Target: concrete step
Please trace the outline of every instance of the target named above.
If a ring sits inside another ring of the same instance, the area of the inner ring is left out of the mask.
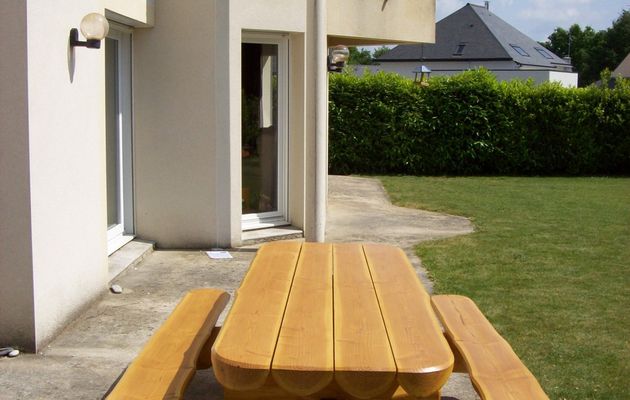
[[[120,274],[128,268],[136,265],[143,259],[154,251],[155,246],[155,242],[137,240],[133,240],[128,243],[113,253],[108,258],[108,278],[110,283]]]
[[[242,234],[242,246],[249,246],[271,241],[303,239],[304,235],[301,229],[291,226],[284,226],[280,227],[268,228],[258,230],[244,231]]]

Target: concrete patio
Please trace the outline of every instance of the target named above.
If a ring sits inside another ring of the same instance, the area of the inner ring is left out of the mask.
[[[123,288],[123,294],[107,293],[82,314],[39,354],[23,354],[14,359],[0,358],[0,399],[103,399],[107,393],[153,332],[164,320],[186,291],[199,287],[221,287],[233,295],[256,252],[257,245],[229,250],[235,258],[228,260],[212,260],[202,251],[183,251],[161,250],[150,253],[140,262],[121,273],[112,281]],[[363,178],[330,176],[329,187],[327,241],[363,241],[392,243],[404,248],[429,291],[431,286],[417,257],[413,254],[412,247],[419,242],[469,233],[473,230],[471,223],[465,218],[392,206],[378,180]],[[210,369],[198,372],[188,388],[185,399],[223,399],[222,392]],[[477,398],[466,375],[454,374],[443,391],[443,399],[473,400]]]

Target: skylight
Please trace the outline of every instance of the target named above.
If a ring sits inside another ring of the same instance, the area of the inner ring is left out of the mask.
[[[544,58],[549,59],[553,59],[553,57],[549,52],[542,48],[535,48]]]
[[[466,47],[466,43],[460,43],[457,47],[453,55],[457,55],[458,56],[462,55],[465,47]]]
[[[511,44],[510,45],[519,55],[527,57],[530,57],[530,55],[521,47],[517,45]]]

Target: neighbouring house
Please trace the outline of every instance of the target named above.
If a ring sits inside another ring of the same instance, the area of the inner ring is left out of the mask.
[[[134,238],[155,242],[159,248],[201,248],[239,246],[246,231],[290,224],[311,241],[324,240],[327,185],[327,53],[331,46],[433,42],[435,33],[435,1],[431,0],[193,0],[164,1],[144,0],[28,0],[2,2],[0,9],[0,219],[0,343],[36,352],[108,287],[108,256]],[[108,18],[111,30],[99,49],[69,46],[70,29],[77,28],[85,15],[96,12]]]
[[[574,73],[570,61],[559,57],[491,12],[487,1],[485,6],[469,4],[436,23],[436,44],[423,44],[399,45],[376,59],[378,66],[370,69],[393,72],[413,78],[415,69],[423,65],[432,69],[432,76],[453,75],[468,70],[483,67],[492,72],[499,80],[532,79],[537,83],[552,81],[560,82],[563,86],[576,87],[578,83],[578,74]]]
[[[625,58],[613,72],[612,75],[615,79],[617,77],[630,78],[630,52]]]
[[[607,81],[607,87],[611,89],[615,88],[617,84],[617,79],[619,78],[630,79],[630,52],[624,59],[617,67],[615,70],[610,73],[610,77]],[[599,80],[594,83],[595,86],[600,87],[602,86],[603,82],[602,80]]]

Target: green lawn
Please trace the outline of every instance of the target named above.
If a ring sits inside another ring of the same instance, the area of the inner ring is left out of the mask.
[[[630,178],[454,178],[380,177],[394,204],[467,216],[474,222],[476,232],[470,235],[418,245],[417,251],[434,282],[436,292],[464,294],[473,299],[539,380],[552,399],[630,399]]]

